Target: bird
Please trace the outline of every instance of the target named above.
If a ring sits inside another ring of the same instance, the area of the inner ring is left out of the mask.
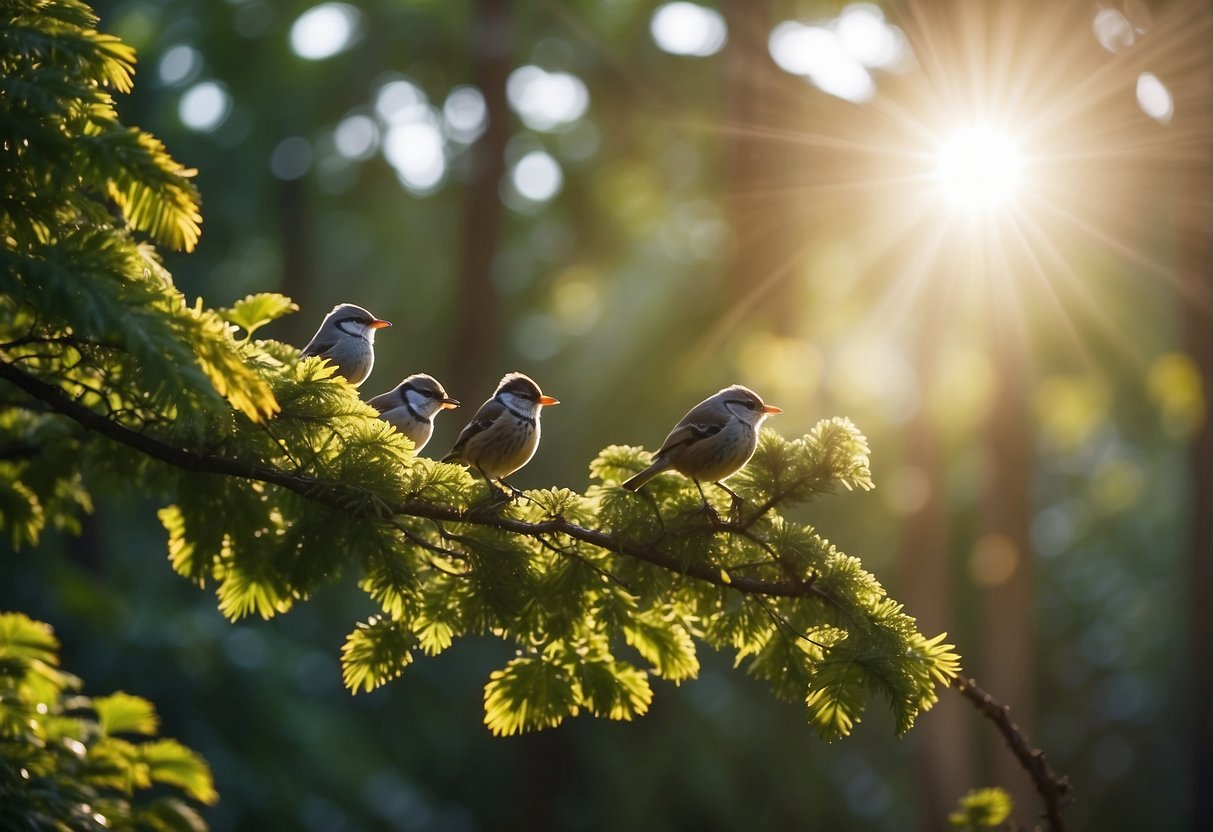
[[[354,387],[360,386],[370,374],[374,363],[374,338],[377,330],[392,325],[388,321],[379,319],[364,308],[350,303],[340,303],[330,311],[311,340],[301,351],[301,357],[317,356],[327,359],[336,366],[338,374]]]
[[[441,411],[458,407],[460,402],[448,396],[441,384],[429,374],[419,373],[409,376],[393,389],[367,400],[367,404],[379,411],[380,418],[395,426],[398,431],[413,441],[415,452],[420,452],[433,435],[433,417]]]
[[[739,509],[742,499],[722,482],[745,466],[756,450],[758,429],[767,416],[782,413],[781,408],[766,404],[754,391],[741,385],[732,385],[722,389],[693,407],[671,431],[653,457],[652,465],[622,483],[622,487],[635,492],[655,476],[671,468],[692,479],[700,493],[708,514],[715,515],[703,491],[702,482],[714,483],[732,496],[734,514]]]
[[[540,441],[540,415],[543,407],[559,404],[557,399],[543,394],[537,384],[525,374],[512,372],[502,378],[492,397],[483,404],[461,432],[452,449],[441,461],[446,462],[460,462],[478,470],[492,489],[494,480],[509,488],[515,496],[521,493],[503,479],[527,464],[534,455]]]

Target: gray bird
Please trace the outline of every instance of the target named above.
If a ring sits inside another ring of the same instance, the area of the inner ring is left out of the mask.
[[[413,442],[416,452],[420,452],[433,435],[433,417],[442,410],[456,408],[460,403],[448,395],[440,383],[428,374],[421,373],[409,376],[393,389],[368,400],[367,404],[379,411],[380,418],[393,425]]]
[[[338,374],[355,387],[361,385],[370,374],[374,363],[374,337],[378,329],[391,326],[390,322],[376,318],[367,310],[354,304],[344,303],[338,305],[326,316],[313,338],[301,351],[301,357],[317,356],[327,359],[336,366]]]
[[[482,405],[460,434],[451,451],[443,458],[442,462],[461,462],[479,471],[492,486],[494,478],[516,494],[517,490],[505,483],[504,478],[520,469],[533,457],[540,439],[540,414],[543,407],[559,404],[557,399],[543,394],[533,380],[521,373],[510,373],[503,377],[492,397]]]
[[[621,485],[635,492],[656,475],[671,469],[682,473],[695,483],[708,510],[712,511],[701,486],[702,482],[714,483],[731,495],[736,509],[742,500],[721,482],[739,471],[751,458],[756,448],[758,428],[767,416],[783,412],[780,408],[765,404],[755,392],[741,385],[732,385],[721,390],[693,407],[674,428],[654,455],[651,465]]]

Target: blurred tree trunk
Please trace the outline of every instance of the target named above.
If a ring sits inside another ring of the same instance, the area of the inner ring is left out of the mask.
[[[948,503],[945,485],[946,462],[930,407],[919,406],[908,427],[906,467],[917,470],[926,479],[927,495],[922,506],[906,515],[900,529],[901,541],[898,554],[898,596],[917,619],[921,631],[929,635],[955,631]],[[969,709],[959,697],[944,695],[932,710],[921,716],[911,738],[915,760],[916,796],[920,829],[938,828],[958,799],[972,784],[972,763],[968,729]],[[937,378],[940,335],[946,316],[943,299],[937,291],[927,298],[915,356],[924,400],[929,396]]]
[[[326,306],[325,299],[317,297],[313,250],[310,244],[311,236],[309,209],[305,178],[279,181],[277,190],[282,259],[281,292],[292,298],[304,312],[288,316],[276,326],[282,326],[280,337],[302,347],[311,338],[323,317],[332,306],[348,299],[344,298],[330,299]]]
[[[502,370],[492,359],[497,353],[502,335],[498,293],[492,276],[503,225],[503,208],[498,189],[505,172],[505,147],[510,134],[510,116],[506,94],[506,83],[512,61],[512,4],[510,0],[475,0],[471,7],[471,81],[484,95],[487,112],[487,128],[471,148],[471,170],[465,191],[462,254],[455,297],[449,354],[451,363],[443,377],[451,390],[479,390]]]
[[[787,140],[776,137],[789,106],[778,94],[786,78],[770,56],[767,42],[774,24],[771,3],[752,0],[724,0],[721,7],[730,33],[724,55],[726,109],[724,121],[726,131],[727,212],[735,246],[726,291],[721,295],[727,306],[763,307],[774,331],[786,336],[797,331],[799,322],[789,298],[792,290],[786,192],[792,157]]]
[[[1190,449],[1192,483],[1190,547],[1188,577],[1189,606],[1188,665],[1191,669],[1190,692],[1193,710],[1191,748],[1193,799],[1191,829],[1213,830],[1213,663],[1210,659],[1210,647],[1213,643],[1213,407],[1213,281],[1213,56],[1208,47],[1208,33],[1213,30],[1213,3],[1202,0],[1195,6],[1195,26],[1206,34],[1197,60],[1192,62],[1190,75],[1176,79],[1176,119],[1172,129],[1198,147],[1196,158],[1183,168],[1176,214],[1180,219],[1178,269],[1184,348],[1199,369],[1204,398],[1204,418]]]
[[[1031,515],[1031,480],[1033,460],[1033,439],[1028,412],[1025,343],[1002,309],[991,306],[987,310],[996,387],[985,439],[989,470],[981,508],[982,535],[973,556],[989,566],[981,599],[982,636],[980,677],[985,687],[1011,708],[1018,726],[1030,736],[1035,736],[1035,633],[1033,603],[1033,561],[1028,532]],[[986,732],[993,781],[1009,790],[1021,821],[1036,816],[1039,801],[1028,776],[995,733]]]

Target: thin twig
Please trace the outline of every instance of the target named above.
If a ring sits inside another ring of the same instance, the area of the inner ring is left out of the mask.
[[[788,634],[812,644],[824,650],[828,651],[830,647],[815,640],[797,628],[785,617],[781,615],[761,596],[754,596],[754,599],[778,628],[782,629]]]
[[[581,562],[606,579],[616,584],[630,593],[635,594],[631,586],[622,579],[596,564],[574,550],[564,549],[542,536],[536,538],[540,544],[563,557],[575,559]]]
[[[414,544],[433,553],[462,562],[467,562],[467,554],[456,551],[431,542],[413,532],[399,521],[395,521],[392,525]]]
[[[1011,719],[1009,706],[999,702],[978,686],[972,678],[958,677],[952,681],[952,686],[986,718],[993,723],[1022,767],[1028,772],[1038,793],[1045,804],[1045,814],[1052,832],[1064,832],[1063,808],[1071,801],[1070,793],[1071,787],[1068,777],[1059,775],[1053,770],[1041,749],[1033,747],[1024,733]]]

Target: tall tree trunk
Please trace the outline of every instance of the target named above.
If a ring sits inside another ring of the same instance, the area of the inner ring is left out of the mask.
[[[1022,336],[1010,324],[1003,310],[991,308],[986,311],[990,319],[991,351],[997,386],[986,436],[990,475],[982,499],[982,535],[974,553],[985,588],[981,596],[982,618],[981,679],[1011,708],[1020,727],[1030,736],[1038,735],[1033,727],[1035,708],[1035,666],[1033,596],[1033,562],[1028,533],[1031,513],[1032,437],[1027,406],[1026,354]],[[1018,817],[1024,822],[1035,816],[1037,801],[1031,781],[997,736],[988,733],[993,781],[1007,788],[1015,802]]]
[[[478,390],[485,386],[500,368],[491,359],[499,349],[501,322],[498,293],[492,275],[502,230],[503,208],[498,189],[505,172],[504,150],[510,134],[510,115],[506,95],[506,83],[512,62],[512,5],[510,0],[475,0],[472,5],[471,40],[471,81],[484,95],[487,112],[487,128],[471,149],[471,172],[466,189],[462,242],[463,248],[455,299],[455,313],[449,352],[450,365],[444,376],[451,390]]]
[[[282,326],[280,338],[303,347],[310,338],[329,309],[317,295],[314,252],[311,246],[310,209],[305,178],[280,181],[277,191],[282,257],[281,291],[293,299],[304,312],[288,316],[276,326]],[[332,305],[347,299],[341,298],[332,300]]]
[[[918,621],[920,630],[928,635],[955,631],[949,512],[945,485],[946,459],[930,409],[920,406],[908,427],[908,447],[905,464],[919,471],[926,481],[927,497],[922,506],[906,515],[901,526],[897,576],[898,596]],[[916,764],[914,770],[920,829],[938,828],[958,799],[970,786],[972,766],[967,706],[959,697],[943,695],[936,707],[920,717],[911,739]],[[915,356],[923,399],[929,396],[937,377],[940,331],[946,314],[940,292],[924,300],[928,308],[924,313]]]
[[[724,149],[728,191],[727,208],[735,246],[726,292],[721,295],[728,307],[763,308],[775,331],[785,335],[798,331],[793,306],[786,301],[791,286],[785,189],[791,158],[787,141],[776,137],[788,104],[777,95],[786,79],[768,53],[768,40],[774,24],[770,0],[724,0],[722,7],[730,35],[724,54],[727,141]],[[805,87],[805,97],[812,95]]]
[[[1202,0],[1193,25],[1206,32],[1201,59],[1192,63],[1191,73],[1176,80],[1176,120],[1172,128],[1198,148],[1198,158],[1183,168],[1176,215],[1181,219],[1178,269],[1184,350],[1198,366],[1204,397],[1204,419],[1190,447],[1191,489],[1191,522],[1188,576],[1189,607],[1188,666],[1191,670],[1189,689],[1193,711],[1190,754],[1193,767],[1192,830],[1213,829],[1213,663],[1210,659],[1210,647],[1213,643],[1213,56],[1207,46],[1209,33],[1213,31],[1213,3]]]

